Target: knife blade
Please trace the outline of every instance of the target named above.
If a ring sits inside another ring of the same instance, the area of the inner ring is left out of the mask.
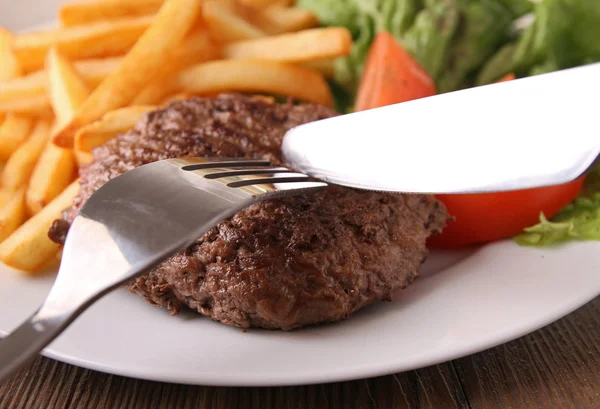
[[[328,182],[362,189],[420,193],[471,193],[496,192],[556,185],[572,181],[585,173],[596,161],[600,152],[600,63],[525,78],[468,89],[316,121],[289,129],[281,146],[287,166]]]

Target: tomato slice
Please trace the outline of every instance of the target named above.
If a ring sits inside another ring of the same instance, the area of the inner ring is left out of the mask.
[[[524,228],[536,224],[539,220],[540,212],[544,213],[546,217],[551,218],[562,208],[571,202],[580,193],[585,178],[582,177],[572,182],[561,185],[507,192],[495,193],[456,195],[437,195],[437,198],[445,204],[454,221],[450,221],[440,235],[430,237],[428,243],[431,247],[448,248],[457,247],[479,243],[484,243],[511,237],[522,232]]]
[[[355,105],[357,111],[385,106],[434,95],[436,94],[435,84],[426,71],[401,45],[391,34],[385,31],[381,31],[376,35],[368,53],[360,83]]]
[[[454,218],[440,235],[431,237],[427,243],[432,247],[457,247],[471,244],[488,242],[514,236],[527,227],[538,223],[540,211],[550,218],[577,196],[581,190],[584,179],[580,179],[564,185],[499,193],[454,195],[437,195]],[[364,110],[412,100],[437,94],[434,82],[418,63],[389,33],[382,31],[377,34],[368,54],[355,106],[356,110]],[[511,73],[498,80],[501,82],[515,79],[515,75]],[[502,111],[497,115],[502,118]]]

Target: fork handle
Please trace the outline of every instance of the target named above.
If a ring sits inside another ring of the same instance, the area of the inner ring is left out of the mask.
[[[68,323],[72,315],[66,317],[62,316],[58,319],[40,321],[38,311],[0,342],[0,385],[4,382],[23,366],[30,362],[41,350],[56,338]]]

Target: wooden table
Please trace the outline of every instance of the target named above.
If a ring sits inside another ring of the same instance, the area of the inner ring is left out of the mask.
[[[275,408],[279,409],[304,408],[403,408],[428,408],[435,409],[458,408],[494,408],[509,409],[553,408],[600,409],[600,296],[590,303],[554,324],[512,342],[484,352],[450,362],[414,371],[370,379],[330,384],[293,387],[253,388],[201,387],[144,381],[90,371],[44,358],[38,358],[30,367],[23,370],[13,379],[0,387],[0,408],[105,408],[109,409],[126,408],[144,409],[181,408],[221,409],[230,408]]]

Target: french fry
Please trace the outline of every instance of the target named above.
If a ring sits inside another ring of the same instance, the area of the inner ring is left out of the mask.
[[[179,92],[174,94],[173,94],[163,99],[159,105],[164,106],[168,105],[173,102],[181,100],[189,99],[193,95],[187,92]]]
[[[70,183],[75,179],[76,161],[72,150],[58,147],[50,141],[46,145],[32,174],[26,193],[26,203],[29,214],[37,214],[47,205]]]
[[[3,28],[0,28],[0,81],[2,81],[20,76],[22,72],[21,66],[13,53],[11,49],[11,44],[13,40],[12,34]]]
[[[69,3],[62,5],[59,11],[59,18],[62,26],[67,27],[92,23],[101,20],[109,20],[130,17],[148,16],[156,13],[164,2],[164,0],[96,0],[94,1],[86,1],[73,3]]]
[[[21,143],[25,141],[29,135],[34,121],[29,117],[11,113],[9,113],[0,127],[0,160],[4,161],[8,159]]]
[[[133,105],[158,105],[168,96],[174,94],[169,87],[170,82],[168,77],[177,72],[193,64],[218,58],[220,54],[220,49],[210,39],[205,32],[199,30],[195,30],[188,34],[182,44],[169,52],[165,59],[171,62],[164,65],[154,79],[148,84],[136,95],[131,103]]]
[[[40,95],[42,96],[35,96],[0,102],[0,112],[5,114],[12,112],[23,115],[48,117],[51,116],[52,112],[47,96]]]
[[[130,50],[154,20],[152,16],[145,16],[111,21],[104,21],[88,25],[57,29],[48,31],[27,33],[15,36],[13,44],[13,51],[21,66],[26,72],[30,72],[41,69],[44,65],[44,60],[47,53],[52,46],[56,46],[70,60],[116,56],[124,54]]]
[[[75,148],[74,150],[74,154],[77,164],[79,168],[92,162],[93,162],[93,156],[91,153],[82,151]]]
[[[253,59],[288,62],[303,62],[337,57],[347,55],[350,51],[352,40],[351,34],[347,29],[338,27],[305,30],[295,33],[291,33],[251,40],[247,40],[229,44],[223,48],[223,57],[230,59]]]
[[[50,120],[42,119],[37,121],[31,133],[31,135],[10,157],[3,170],[1,178],[2,188],[15,190],[26,186],[40,156],[49,137],[51,126]]]
[[[322,74],[327,78],[333,78],[335,69],[334,67],[335,63],[334,64],[334,59],[325,59],[323,60],[308,61],[303,63],[302,62],[302,66],[313,69],[318,71]]]
[[[0,113],[17,112],[44,115],[50,110],[50,103],[47,92],[48,86],[48,76],[46,71],[37,71],[28,75],[0,82]],[[75,62],[74,66],[79,74],[84,78],[86,83],[90,89],[93,89],[118,67],[122,60],[122,57],[112,57],[110,58],[86,60]]]
[[[296,8],[291,8],[275,5],[276,6],[269,7],[261,11],[262,21],[268,22],[268,31],[264,28],[269,34],[279,34],[298,31],[316,27],[318,24],[318,19],[315,14],[307,10]]]
[[[253,8],[260,9],[266,8],[273,5],[274,4],[276,4],[278,0],[238,0],[242,5]]]
[[[49,204],[37,214],[25,222],[0,244],[0,260],[9,266],[32,274],[36,272],[51,260],[55,258],[60,246],[48,238],[48,230],[52,223],[61,216],[61,212],[72,205],[73,200],[79,189],[79,184],[76,180],[64,190]]]
[[[100,118],[107,112],[127,105],[156,74],[160,72],[165,63],[163,59],[166,54],[180,44],[200,14],[201,3],[197,0],[167,0],[162,7],[150,26],[128,54],[124,58],[120,66],[98,86],[80,108],[74,118],[55,136],[54,141],[57,145],[64,147],[72,147],[75,133],[79,128]]]
[[[218,93],[231,91],[264,93],[288,96],[310,102],[326,105],[331,105],[332,97],[328,86],[323,76],[317,71],[302,67],[275,62],[250,60],[219,60],[195,65],[179,73],[174,79],[178,91],[184,91],[200,95],[213,95]]]
[[[155,110],[158,107],[149,105],[150,106],[131,106],[115,110],[107,113],[101,119],[79,129],[75,137],[75,150],[90,153],[92,149],[105,143],[119,134],[126,132],[135,126],[145,113]]]
[[[90,92],[84,80],[79,74],[71,63],[59,53],[57,49],[53,46],[48,53],[46,64],[48,73],[49,80],[50,100],[57,119],[59,126],[68,122],[72,119],[76,111],[88,97]]]
[[[0,189],[0,209],[4,207],[15,195],[15,193],[13,190],[5,189]]]
[[[205,1],[203,9],[203,16],[207,27],[212,36],[219,41],[225,43],[258,38],[262,37],[266,35],[264,31],[253,25],[248,22],[234,12],[225,5],[213,0],[214,1]]]
[[[9,200],[0,209],[0,242],[5,240],[8,237],[25,221],[27,217],[24,198],[24,188],[22,188],[17,191],[12,193]]]

